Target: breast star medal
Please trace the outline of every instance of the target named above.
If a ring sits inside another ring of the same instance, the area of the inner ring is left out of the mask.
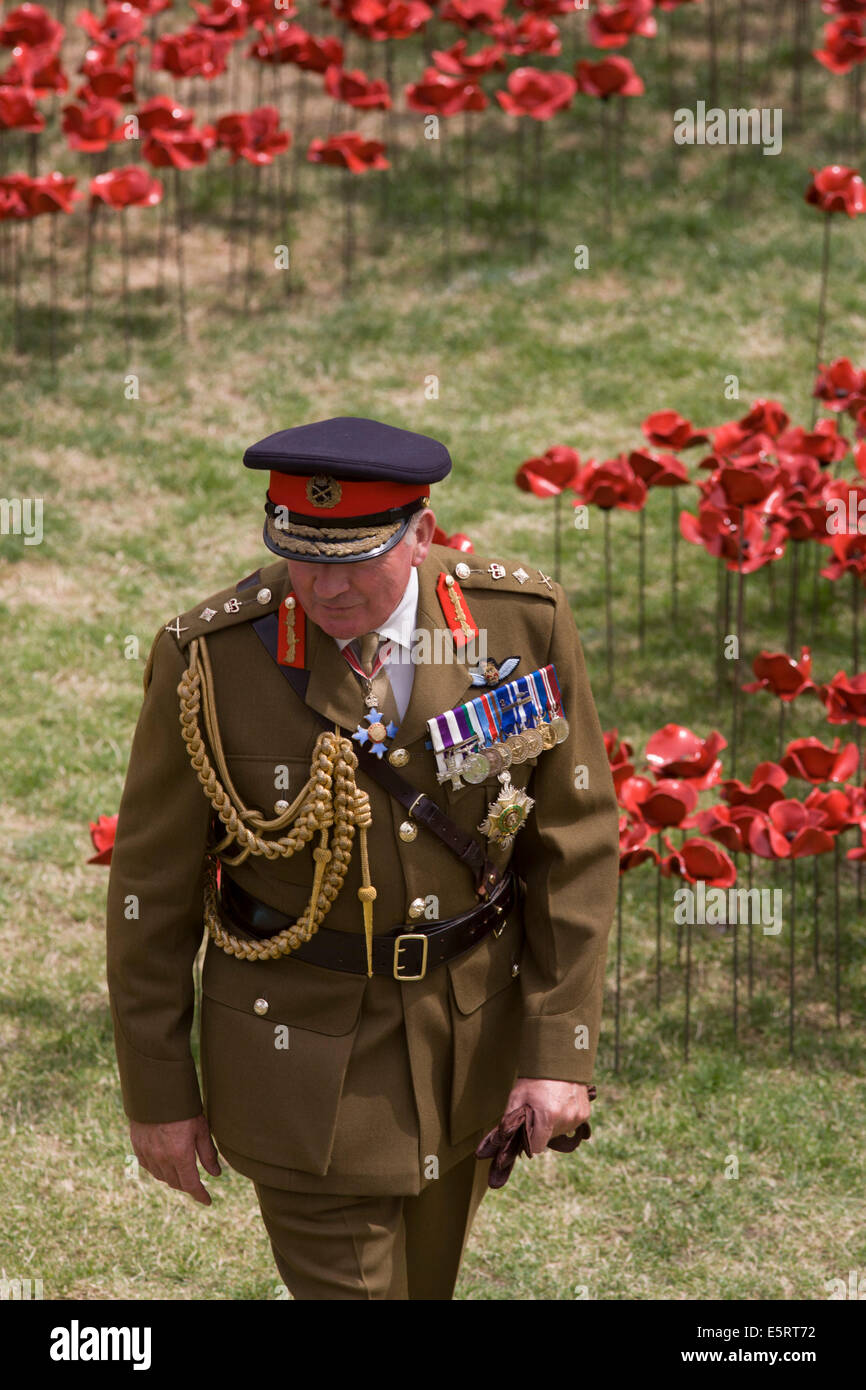
[[[486,818],[478,827],[479,831],[486,835],[490,843],[506,849],[510,846],[515,836],[522,827],[534,805],[534,800],[527,795],[525,791],[512,786],[509,772],[505,771],[498,776],[502,787],[500,795],[488,805]]]
[[[397,726],[392,722],[385,724],[382,714],[374,706],[366,716],[368,727],[359,724],[356,731],[352,736],[353,740],[364,746],[369,742],[371,746],[369,751],[380,759],[387,750],[386,738],[392,738],[397,731]]]

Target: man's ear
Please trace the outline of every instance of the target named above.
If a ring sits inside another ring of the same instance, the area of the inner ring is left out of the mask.
[[[435,515],[431,508],[426,508],[421,515],[415,530],[414,544],[411,562],[413,566],[419,566],[428,554],[436,524]]]

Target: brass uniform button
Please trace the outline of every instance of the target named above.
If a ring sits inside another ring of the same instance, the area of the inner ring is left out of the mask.
[[[409,754],[407,750],[403,748],[394,748],[388,754],[388,760],[394,767],[401,767],[406,765],[409,761]]]
[[[469,565],[464,562],[459,562],[455,568],[455,572],[458,578],[462,580],[469,578],[471,571]]]
[[[408,913],[409,918],[414,920],[422,916],[425,909],[426,900],[422,896],[412,900],[409,906]]]
[[[257,998],[253,1005],[253,1010],[257,1015],[262,1016],[268,1012],[269,1006],[269,1002],[263,998]]]
[[[414,841],[418,832],[417,824],[410,820],[403,821],[399,828],[399,836],[402,841],[406,842],[410,842]]]
[[[283,814],[288,809],[289,805],[288,801],[281,799],[275,802],[274,808],[275,812],[279,815]]]
[[[511,972],[513,979],[520,975],[520,967],[519,963],[513,963]]]
[[[259,590],[256,597],[259,604],[266,605],[271,599],[271,590],[266,587]]]

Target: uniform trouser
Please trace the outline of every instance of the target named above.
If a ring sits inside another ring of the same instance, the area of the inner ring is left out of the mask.
[[[452,1298],[464,1249],[475,1214],[486,1190],[489,1164],[471,1154],[416,1196],[353,1196],[301,1193],[255,1184],[256,1193],[281,1278],[296,1300],[447,1300]]]

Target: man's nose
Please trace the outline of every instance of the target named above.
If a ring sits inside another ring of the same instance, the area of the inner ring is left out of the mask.
[[[314,578],[314,596],[325,602],[349,591],[351,587],[349,576],[345,573],[347,566],[336,564],[320,564],[316,566],[317,572]]]

